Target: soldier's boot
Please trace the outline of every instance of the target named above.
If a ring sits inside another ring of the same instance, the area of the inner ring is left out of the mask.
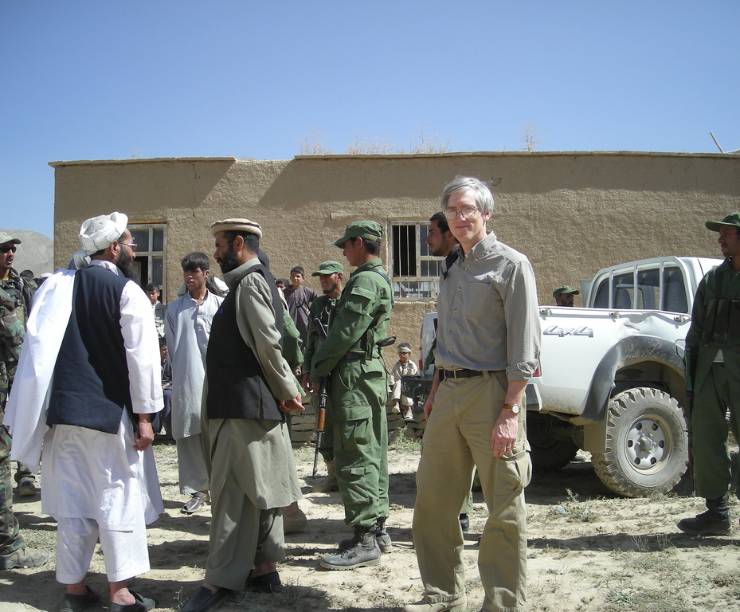
[[[688,534],[705,536],[710,535],[726,535],[730,533],[731,529],[731,525],[729,515],[729,500],[727,495],[722,497],[713,499],[707,499],[706,503],[708,510],[692,518],[683,519],[677,523],[677,527]]]
[[[385,527],[386,516],[377,519],[376,525],[374,526],[373,530],[375,534],[376,542],[381,552],[381,553],[388,554],[392,552],[393,548],[393,543]]]
[[[335,492],[339,490],[336,474],[336,469],[335,462],[331,460],[326,461],[327,471],[327,476],[317,481],[313,486],[313,491],[323,493]]]
[[[372,528],[359,526],[355,526],[355,544],[349,548],[338,553],[325,555],[321,558],[320,565],[322,568],[332,570],[348,570],[360,567],[376,565],[380,563],[381,552],[376,541],[376,536]]]
[[[386,516],[377,519],[376,523],[370,530],[375,536],[378,547],[382,553],[388,553],[392,552],[393,544],[391,539],[385,527]],[[353,537],[342,540],[338,546],[340,552],[348,550],[358,543],[358,535],[356,530]]]

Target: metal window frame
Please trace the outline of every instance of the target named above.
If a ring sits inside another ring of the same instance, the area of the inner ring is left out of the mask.
[[[152,258],[161,256],[163,269],[161,291],[162,295],[166,295],[167,285],[166,262],[167,238],[167,225],[163,223],[135,223],[128,226],[130,232],[148,230],[148,243],[150,248],[146,250],[140,250],[136,248],[135,257],[147,257],[147,278],[144,285],[152,282]],[[153,244],[153,231],[157,229],[161,229],[163,233],[162,250],[152,250]]]
[[[430,255],[421,255],[421,226],[430,226],[429,221],[421,221],[417,219],[411,219],[405,220],[395,219],[389,222],[389,230],[388,234],[391,238],[389,248],[389,268],[392,274],[396,262],[394,258],[395,245],[393,244],[394,234],[394,228],[398,226],[413,227],[415,235],[415,252],[413,253],[417,275],[392,275],[394,295],[397,300],[412,302],[435,300],[439,290],[439,275],[421,275],[422,262],[442,261],[443,258]],[[430,283],[432,296],[416,296],[402,295],[397,286],[404,283],[415,283],[417,287],[421,283]],[[407,250],[406,256],[411,257],[411,253]]]

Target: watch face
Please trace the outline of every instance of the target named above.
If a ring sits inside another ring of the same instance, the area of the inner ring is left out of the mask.
[[[518,404],[512,404],[511,407],[512,412],[515,414],[519,414],[520,410],[520,405]]]

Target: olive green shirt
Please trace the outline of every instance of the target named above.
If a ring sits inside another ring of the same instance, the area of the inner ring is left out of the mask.
[[[328,375],[348,353],[358,355],[365,353],[380,358],[380,349],[375,346],[377,342],[387,337],[389,323],[393,301],[392,289],[379,257],[374,257],[356,269],[351,275],[339,299],[329,330],[327,339],[315,351],[312,358],[310,372],[312,380]]]

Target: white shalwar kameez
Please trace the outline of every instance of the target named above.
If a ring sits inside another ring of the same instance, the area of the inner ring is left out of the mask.
[[[117,435],[71,425],[56,425],[46,431],[42,455],[42,511],[57,519],[57,580],[65,585],[80,582],[86,574],[98,537],[103,549],[108,580],[115,583],[150,570],[146,537],[146,525],[156,520],[163,509],[152,446],[140,452],[134,448],[133,426],[124,408]],[[121,328],[126,355],[133,412],[137,414],[156,413],[163,405],[158,345],[149,301],[139,285],[130,280],[124,287],[120,298]],[[68,303],[60,306],[59,300],[72,300],[71,284],[60,278],[62,285],[54,295],[41,294],[38,309],[34,308],[29,323],[29,331],[33,336],[28,355],[22,357],[19,367],[21,387],[14,386],[13,420],[23,419],[23,397],[46,398],[51,376],[37,371],[39,363],[52,366],[56,359],[50,360],[48,351],[59,352],[63,333],[49,332],[43,321],[61,323],[52,313],[59,307],[71,310]],[[45,406],[31,406],[27,414],[36,416],[36,431],[46,427]],[[119,275],[119,269],[111,262],[95,260],[91,265],[101,265]],[[37,436],[26,426],[18,429],[31,442]],[[34,379],[48,385],[46,390],[23,388],[33,384]],[[42,342],[46,332],[55,342]],[[30,447],[30,442],[21,441],[21,448]],[[25,366],[31,371],[24,376],[22,370]]]
[[[209,291],[200,305],[188,292],[167,306],[165,332],[172,368],[172,435],[177,444],[180,490],[184,495],[209,490],[208,473],[201,440],[201,413],[203,384],[205,377],[205,358],[213,317],[223,301],[222,297],[217,296]]]

